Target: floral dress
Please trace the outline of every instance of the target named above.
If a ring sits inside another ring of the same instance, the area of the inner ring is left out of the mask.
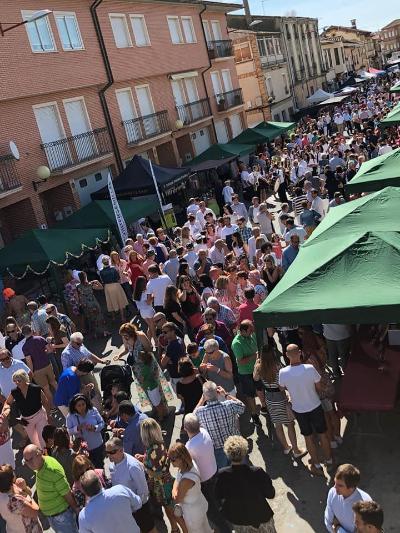
[[[170,462],[164,444],[154,444],[146,450],[145,454],[144,465],[148,478],[148,484],[150,493],[161,506],[170,506],[173,504],[172,491],[174,479],[170,473]]]
[[[79,299],[78,301],[76,290],[77,290],[77,286],[79,283],[77,280],[73,279],[71,281],[66,284],[65,285],[65,297],[68,304],[69,304],[74,315],[78,315],[80,314],[79,305]]]
[[[42,533],[43,530],[37,518],[31,518],[21,515],[26,500],[31,501],[31,497],[27,496],[15,494],[9,494],[8,509],[10,512],[20,516],[22,525],[21,526],[21,533]]]
[[[95,296],[93,288],[91,283],[85,284],[79,283],[76,288],[80,299],[80,304],[82,307],[85,317],[88,321],[89,331],[93,332],[94,334],[103,333],[104,329],[104,317],[100,305]]]

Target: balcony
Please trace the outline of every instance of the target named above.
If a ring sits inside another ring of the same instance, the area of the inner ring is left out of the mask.
[[[281,64],[286,63],[286,58],[282,55],[270,55],[268,56],[261,56],[260,58],[262,67],[264,67]]]
[[[215,41],[210,41],[207,43],[208,49],[208,54],[210,59],[224,58],[234,56],[233,48],[231,40],[217,40]]]
[[[77,135],[42,144],[41,147],[45,152],[50,170],[54,172],[62,172],[68,169],[88,163],[111,153],[112,149],[108,129],[103,127]]]
[[[211,112],[210,104],[208,98],[205,98],[200,100],[177,106],[176,106],[178,117],[183,123],[185,125],[191,124],[198,121],[210,116]]]
[[[0,156],[0,195],[19,188],[21,187],[21,183],[18,176],[16,166],[16,160],[13,155],[9,154]]]
[[[127,140],[128,144],[136,144],[147,140],[167,132],[171,131],[171,129],[167,110],[163,110],[152,114],[139,117],[122,122],[126,132]]]
[[[217,107],[218,111],[221,112],[229,109],[236,106],[243,104],[242,90],[243,89],[239,88],[228,92],[222,93],[216,95]]]

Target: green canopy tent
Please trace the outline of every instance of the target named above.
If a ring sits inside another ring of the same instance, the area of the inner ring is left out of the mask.
[[[400,83],[399,83],[397,84],[396,84],[390,88],[390,92],[393,93],[400,93]]]
[[[367,192],[379,190],[385,187],[390,186],[400,187],[400,147],[387,153],[372,159],[363,163],[357,173],[346,186],[346,190],[351,193],[358,192]],[[400,121],[400,110],[399,112],[399,123]]]
[[[254,147],[244,144],[236,144],[231,142],[224,144],[215,144],[211,146],[206,150],[198,156],[192,160],[186,163],[186,166],[192,166],[197,164],[203,161],[214,160],[222,160],[231,158],[233,159],[241,156],[246,155],[254,151]]]
[[[56,228],[103,228],[108,227],[116,230],[116,221],[111,201],[109,200],[95,200],[77,211],[57,224]],[[118,201],[125,221],[128,225],[142,218],[157,212],[158,202],[155,195],[145,197],[138,197],[131,199],[121,199]]]
[[[261,133],[266,137],[270,138],[271,140],[290,130],[294,128],[296,124],[295,122],[281,122],[265,121],[256,125],[253,129]]]
[[[64,266],[72,258],[80,258],[87,250],[93,250],[102,243],[110,241],[110,231],[105,228],[73,229],[62,229],[55,228],[46,230],[35,229],[18,238],[0,250],[0,273],[9,275],[21,279],[29,273],[40,275],[45,274],[51,266]]]
[[[230,140],[230,144],[247,144],[256,145],[262,143],[266,141],[268,137],[263,134],[260,130],[253,128],[247,128],[231,141]]]
[[[385,118],[380,121],[380,125],[384,127],[389,127],[395,125],[400,124],[400,103],[399,103],[387,114]]]
[[[390,322],[400,315],[400,233],[387,231],[377,232],[353,231],[346,234],[340,232],[336,237],[322,240],[318,245],[302,247],[297,257],[282,279],[254,314],[255,324],[260,334],[261,328],[294,324],[333,323],[383,323]]]
[[[394,187],[387,187],[384,189],[370,194],[350,202],[348,202],[329,210],[327,215],[301,247],[303,248],[312,247],[329,238],[353,232],[366,231],[385,231],[390,228],[390,230],[400,232],[400,218],[399,214],[400,206],[400,188]]]

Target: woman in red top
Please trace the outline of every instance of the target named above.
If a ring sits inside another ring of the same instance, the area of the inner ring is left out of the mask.
[[[146,276],[143,269],[141,265],[143,263],[142,262],[139,258],[137,252],[133,251],[132,250],[129,254],[129,261],[127,265],[129,274],[130,276],[132,287],[134,287],[136,282],[136,279],[140,276]]]

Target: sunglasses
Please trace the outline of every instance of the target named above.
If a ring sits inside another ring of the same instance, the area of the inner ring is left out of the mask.
[[[7,330],[7,332],[8,334],[13,333],[17,332],[16,331],[16,329],[12,329],[14,330]]]
[[[84,344],[81,342],[74,341],[74,344],[78,346],[82,346]]]
[[[106,455],[116,455],[114,454],[118,453],[119,450],[106,450]]]
[[[213,354],[215,351],[216,350],[211,350],[213,351],[205,351],[206,354],[209,355]]]
[[[55,311],[55,309],[49,309],[51,310],[46,310],[46,314],[49,315]]]

